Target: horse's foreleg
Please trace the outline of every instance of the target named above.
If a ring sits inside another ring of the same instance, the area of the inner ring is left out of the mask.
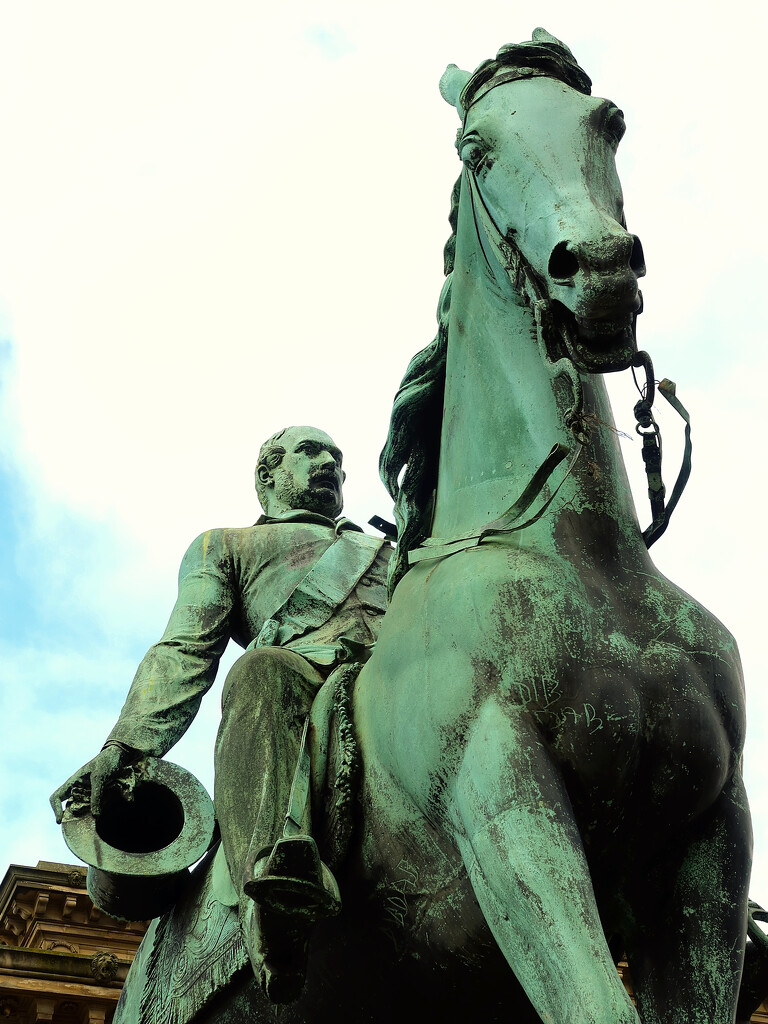
[[[738,770],[715,804],[656,867],[652,875],[632,897],[639,932],[628,953],[640,1013],[645,1024],[733,1024],[746,940],[747,899],[752,843],[750,818],[741,775]]]
[[[455,836],[481,909],[495,938],[543,1021],[573,1024],[637,1024],[637,1015],[617,974],[604,937],[583,848],[565,787],[536,731],[526,716],[490,700],[482,709],[471,730],[452,792],[449,813],[457,832]]]

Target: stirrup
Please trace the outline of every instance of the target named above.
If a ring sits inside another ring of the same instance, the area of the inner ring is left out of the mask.
[[[308,924],[320,919],[337,915],[342,907],[337,883],[329,868],[322,862],[314,839],[307,834],[279,838],[274,846],[263,851],[255,863],[252,877],[244,881],[244,892],[262,908],[287,916],[295,920],[302,919]]]

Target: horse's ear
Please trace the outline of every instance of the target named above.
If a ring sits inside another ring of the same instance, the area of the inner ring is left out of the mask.
[[[532,37],[532,41],[538,43],[548,43],[556,45],[564,50],[573,57],[573,55],[568,46],[541,27],[538,27],[533,30]]]
[[[463,118],[464,111],[460,104],[459,99],[461,92],[471,76],[470,72],[463,71],[454,64],[449,64],[441,78],[439,87],[441,95],[445,101],[456,107],[460,117]]]

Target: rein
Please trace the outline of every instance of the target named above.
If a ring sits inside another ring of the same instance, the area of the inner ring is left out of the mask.
[[[636,431],[643,439],[642,455],[644,460],[648,485],[648,494],[651,506],[652,522],[642,533],[647,549],[665,532],[672,514],[690,477],[692,448],[690,418],[688,412],[676,396],[676,384],[666,378],[658,383],[658,390],[685,422],[685,443],[682,463],[669,501],[665,503],[666,490],[661,476],[662,448],[661,432],[652,412],[656,386],[652,362],[647,352],[639,351],[632,360],[632,368],[643,367],[646,375],[646,382],[642,389],[637,385],[642,397],[635,405],[634,412],[637,422]]]
[[[492,267],[484,246],[487,241],[500,265],[508,272],[514,271],[517,279],[524,278],[524,290],[534,293],[537,337],[541,351],[553,375],[568,377],[574,393],[574,402],[565,419],[577,443],[573,450],[558,442],[552,448],[516,501],[503,515],[471,534],[446,540],[439,538],[427,538],[421,546],[408,552],[409,565],[428,559],[443,557],[479,545],[488,537],[516,532],[534,524],[542,518],[572,471],[588,439],[589,429],[583,417],[583,394],[580,380],[570,359],[563,358],[553,362],[548,356],[545,333],[550,321],[544,308],[548,305],[542,295],[543,290],[518,249],[501,234],[480,193],[473,173],[467,168],[473,216],[484,257],[491,272]],[[543,489],[553,472],[570,454],[570,459],[563,477],[536,513],[522,522],[517,522],[529,509]],[[478,220],[482,222],[482,232]]]
[[[583,444],[579,441],[573,454],[568,447],[558,442],[553,447],[515,503],[500,517],[484,526],[479,532],[448,540],[437,538],[428,538],[423,545],[407,553],[410,566],[420,561],[442,557],[480,545],[487,537],[515,532],[527,528],[542,518],[567,478],[569,477],[583,448]],[[530,507],[555,469],[570,455],[571,459],[560,482],[536,514],[521,523],[516,522]]]
[[[643,439],[642,454],[647,476],[652,522],[642,533],[647,549],[665,532],[672,514],[690,477],[692,448],[690,420],[688,412],[676,396],[676,384],[666,378],[658,383],[658,390],[685,422],[685,444],[682,464],[669,501],[665,502],[666,491],[661,474],[662,452],[661,431],[652,413],[656,390],[652,361],[647,352],[638,351],[632,359],[632,368],[644,367],[647,381],[641,391],[641,400],[635,405],[636,431]],[[545,332],[550,327],[549,302],[540,295],[542,288],[535,274],[517,247],[502,235],[482,197],[473,172],[467,168],[473,214],[477,229],[482,222],[481,246],[486,238],[500,265],[508,272],[514,271],[518,288],[522,284],[537,297],[533,304],[540,347],[554,374],[568,376],[574,389],[574,405],[565,418],[579,443],[574,462],[586,440],[580,381],[571,360],[565,357],[553,362],[548,355]],[[490,271],[490,263],[483,245],[483,252]],[[544,486],[546,478],[541,481],[540,488]],[[532,480],[537,480],[540,469]]]

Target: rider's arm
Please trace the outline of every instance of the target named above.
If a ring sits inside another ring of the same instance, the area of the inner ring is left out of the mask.
[[[210,531],[193,542],[183,559],[179,575],[179,594],[164,636],[149,651],[140,665],[117,723],[100,753],[80,769],[52,794],[50,800],[57,822],[62,821],[64,802],[89,803],[95,816],[100,813],[102,797],[125,766],[147,754],[162,756],[184,733],[197,712],[202,697],[214,680],[219,660],[230,637],[231,615],[234,603],[230,558],[221,531]]]
[[[196,539],[186,553],[180,569],[178,597],[163,638],[150,649],[138,668],[120,716],[107,741],[117,741],[142,753],[162,756],[179,740],[195,716],[203,696],[213,683],[220,658],[231,635],[231,617],[235,599],[231,575],[232,568],[222,531],[209,531]]]

